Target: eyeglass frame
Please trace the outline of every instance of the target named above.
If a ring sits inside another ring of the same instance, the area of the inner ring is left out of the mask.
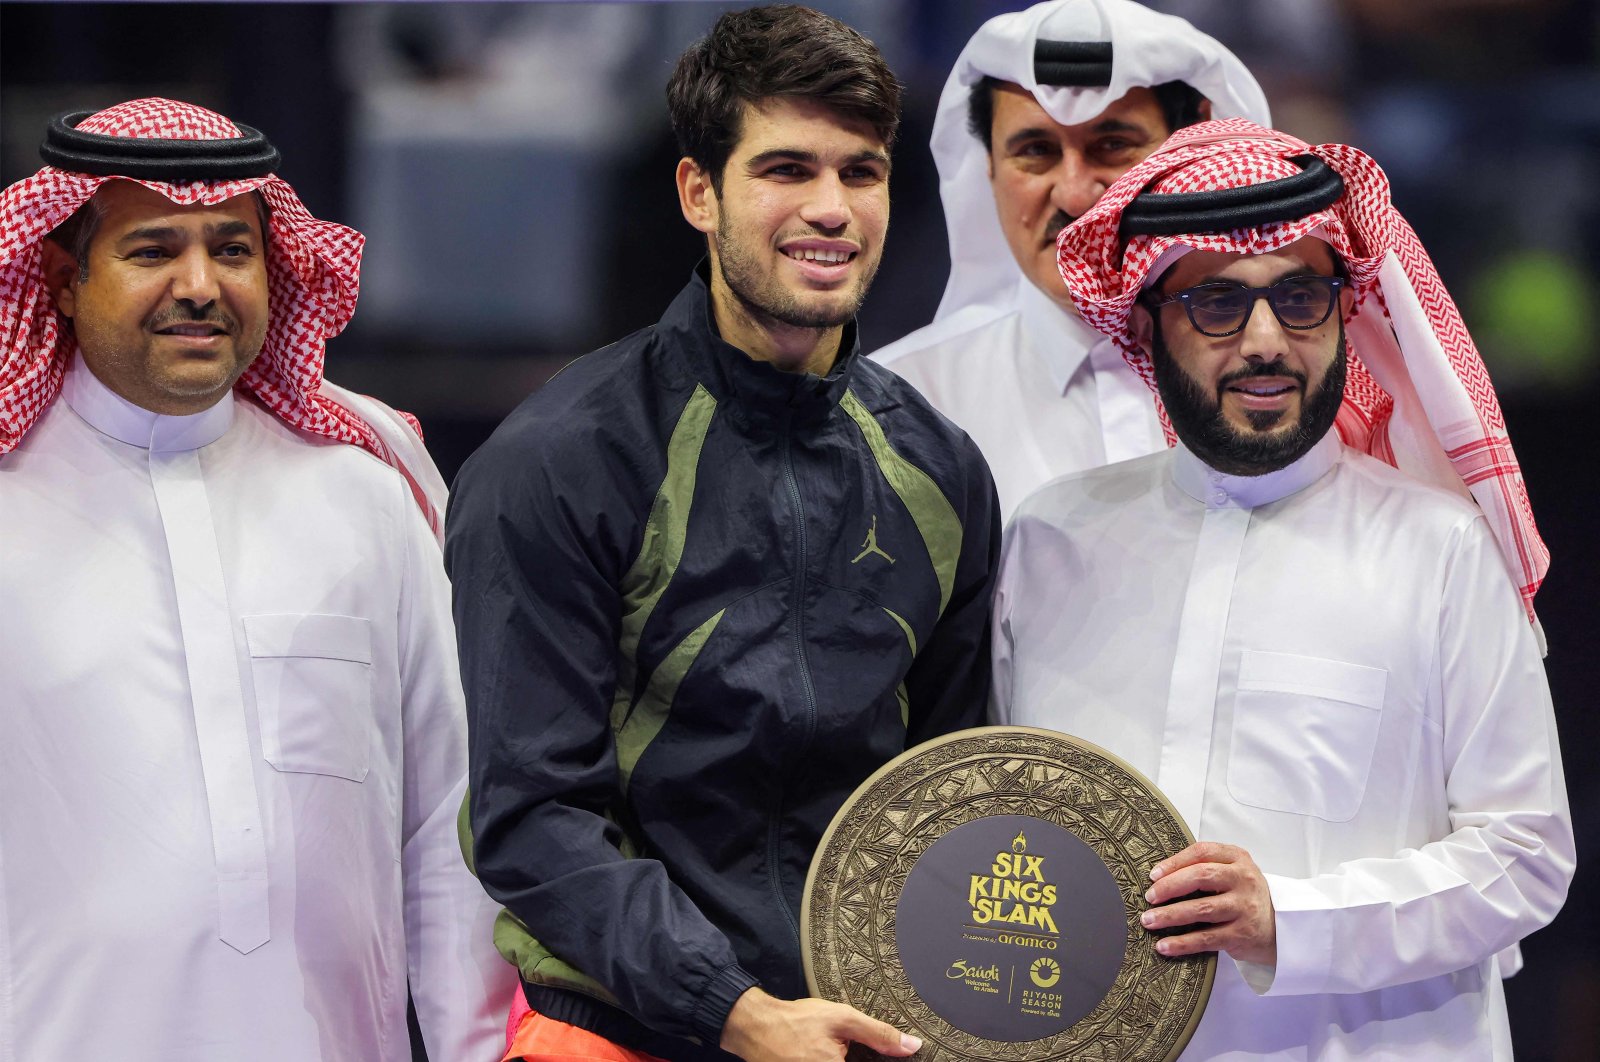
[[[1266,287],[1252,287],[1224,280],[1213,280],[1183,289],[1159,300],[1146,298],[1147,305],[1153,311],[1175,302],[1181,302],[1192,327],[1199,333],[1209,338],[1228,338],[1240,333],[1248,326],[1258,302],[1264,300],[1280,325],[1288,330],[1309,331],[1320,327],[1327,322],[1339,300],[1339,294],[1348,283],[1348,278],[1338,275],[1310,274],[1296,274],[1282,278]],[[1322,318],[1313,324],[1293,325],[1284,321],[1271,295],[1272,290],[1285,283],[1309,279],[1326,282],[1330,287],[1328,308]],[[1215,333],[1202,328],[1195,319],[1193,306],[1190,300],[1193,294],[1203,288],[1228,286],[1249,296],[1246,312],[1238,325],[1227,332]]]

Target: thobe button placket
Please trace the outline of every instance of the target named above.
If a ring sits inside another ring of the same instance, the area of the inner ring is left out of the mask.
[[[243,954],[269,940],[267,855],[233,628],[216,534],[197,450],[150,452],[149,468],[170,558],[213,844],[217,884],[219,938]]]
[[[1240,556],[1251,517],[1250,509],[1230,504],[1227,493],[1215,488],[1208,495],[1215,503],[1204,514],[1180,619],[1156,782],[1199,839],[1206,779],[1209,774],[1213,724],[1224,641]]]

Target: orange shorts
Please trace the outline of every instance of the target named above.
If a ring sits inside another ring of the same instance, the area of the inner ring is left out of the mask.
[[[624,1048],[596,1034],[529,1010],[521,1015],[502,1062],[619,1062],[662,1062],[653,1056],[637,1051]]]

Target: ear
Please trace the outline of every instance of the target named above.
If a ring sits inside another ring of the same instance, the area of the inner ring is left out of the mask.
[[[1128,328],[1131,336],[1148,357],[1153,354],[1153,317],[1151,311],[1141,302],[1135,302],[1131,308],[1128,320]]]
[[[1213,116],[1211,101],[1207,98],[1203,97],[1199,101],[1196,110],[1198,117],[1198,121],[1202,122],[1211,120]]]
[[[76,287],[79,270],[77,259],[67,250],[52,239],[41,240],[42,255],[42,268],[47,289],[60,313],[69,318],[74,316]]]
[[[709,235],[717,232],[720,206],[708,174],[704,172],[694,160],[684,156],[678,163],[675,176],[683,216],[695,229]]]

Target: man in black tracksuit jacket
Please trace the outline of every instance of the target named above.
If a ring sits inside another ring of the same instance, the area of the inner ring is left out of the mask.
[[[476,873],[506,910],[496,933],[501,952],[518,965],[535,1012],[667,1059],[767,1058],[851,1040],[899,1034],[840,1005],[803,1000],[798,914],[808,864],[830,819],[857,785],[895,754],[928,738],[981,723],[988,691],[990,597],[999,541],[994,484],[975,446],[896,375],[857,355],[854,318],[886,227],[889,129],[787,99],[756,112],[746,97],[742,134],[722,162],[679,164],[685,215],[710,235],[710,254],[658,324],[573,362],[514,412],[459,474],[449,514],[447,550],[471,723],[471,822]],[[818,48],[814,25],[792,29],[797,48]],[[772,36],[772,25],[758,21],[732,29]],[[785,363],[797,337],[807,349]]]

